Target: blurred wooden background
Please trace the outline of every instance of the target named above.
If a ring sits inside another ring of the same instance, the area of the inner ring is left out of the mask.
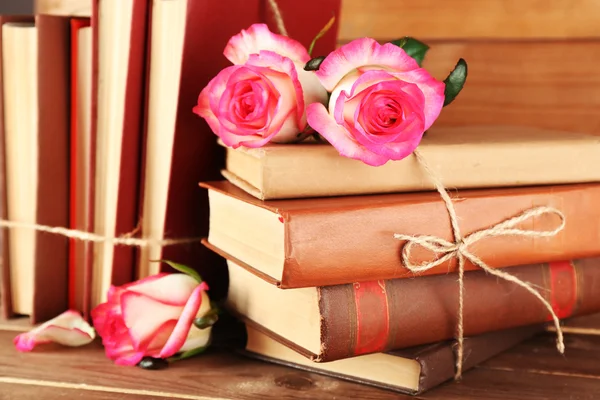
[[[443,79],[461,56],[468,61],[469,75],[464,92],[442,114],[436,125],[496,124],[536,126],[554,129],[600,133],[600,10],[600,1],[596,0],[342,0],[339,35],[339,45],[356,38],[367,36],[385,41],[408,35],[426,41],[431,47],[424,65],[438,78]],[[89,0],[38,0],[36,6],[38,12],[85,14],[89,13]],[[282,2],[299,0],[278,0]]]

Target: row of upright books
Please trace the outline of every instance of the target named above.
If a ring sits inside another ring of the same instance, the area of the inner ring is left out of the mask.
[[[447,208],[414,156],[376,168],[340,156],[329,144],[307,143],[288,145],[268,145],[259,149],[227,148],[224,180],[203,183],[209,194],[210,230],[205,245],[226,259],[230,278],[226,307],[244,322],[247,330],[246,353],[262,359],[414,394],[420,393],[454,376],[459,288],[456,257],[420,273],[411,272],[402,263],[404,241],[393,235],[431,235],[452,242],[453,234]],[[418,149],[449,190],[464,236],[496,225],[535,207],[552,207],[562,214],[547,212],[522,221],[513,228],[534,231],[554,231],[565,220],[565,227],[555,235],[530,236],[506,235],[483,237],[468,249],[493,269],[500,269],[533,286],[551,305],[559,319],[600,312],[600,183],[600,136],[516,127],[431,128]],[[464,286],[465,369],[490,358],[542,330],[551,317],[548,309],[532,294],[515,283],[490,275],[467,261]],[[411,261],[417,265],[445,256],[414,247]]]
[[[231,0],[90,0],[89,13],[79,11],[78,16],[63,15],[1,16],[0,126],[1,160],[0,218],[19,225],[0,232],[2,255],[2,309],[5,317],[28,315],[33,323],[49,320],[69,307],[85,313],[104,300],[110,284],[120,285],[158,272],[168,267],[152,260],[166,259],[198,269],[209,283],[214,297],[225,290],[225,273],[219,261],[199,243],[168,246],[153,245],[139,248],[117,245],[105,240],[89,241],[46,232],[39,229],[70,228],[76,237],[89,232],[102,239],[129,236],[158,241],[163,239],[200,238],[208,233],[207,197],[197,182],[218,178],[224,155],[204,121],[192,112],[201,90],[217,72],[226,66],[222,42],[254,22],[269,22],[261,1]],[[310,23],[308,13],[321,13],[325,19],[339,12],[339,0],[326,0],[319,12],[290,3],[284,9],[303,18],[290,24],[290,32],[306,41],[319,27],[319,17]],[[316,50],[325,53],[334,47],[335,33],[323,37]]]

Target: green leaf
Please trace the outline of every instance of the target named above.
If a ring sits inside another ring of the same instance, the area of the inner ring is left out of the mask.
[[[444,93],[445,97],[444,106],[448,105],[453,101],[463,88],[467,77],[468,71],[467,64],[465,60],[461,58],[457,63],[453,70],[444,81],[445,85],[445,89]]]
[[[169,358],[169,362],[178,361],[193,357],[203,353],[209,348],[210,344],[207,345],[202,347],[199,347],[182,353],[173,357]]]
[[[199,283],[203,281],[200,275],[196,271],[189,267],[182,264],[181,264],[166,260],[151,260],[154,262],[163,262],[167,264],[173,268],[174,269],[182,273],[186,274],[194,279]]]
[[[429,46],[424,43],[417,40],[411,37],[404,37],[404,38],[392,41],[391,43],[396,45],[401,48],[418,63],[420,67],[429,48]]]
[[[311,55],[317,40],[323,37],[333,25],[335,21],[335,16],[333,16],[326,24],[317,34],[311,43],[308,50],[308,54]]]

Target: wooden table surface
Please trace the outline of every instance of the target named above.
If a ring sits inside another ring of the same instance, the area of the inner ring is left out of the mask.
[[[306,399],[399,399],[456,400],[460,399],[495,400],[525,399],[530,400],[600,400],[600,336],[566,334],[567,351],[564,357],[558,354],[554,346],[554,337],[549,333],[538,336],[466,373],[460,383],[450,382],[420,396],[412,397],[253,360],[238,355],[216,350],[196,358],[175,363],[165,370],[149,371],[134,367],[115,366],[104,355],[101,346],[97,343],[81,348],[67,348],[51,345],[41,347],[30,353],[18,353],[11,344],[16,331],[0,331],[0,400],[53,399],[176,399],[204,400],[213,399],[259,399],[263,400]]]

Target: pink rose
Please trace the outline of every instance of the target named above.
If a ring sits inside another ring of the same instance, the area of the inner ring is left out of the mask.
[[[240,146],[251,147],[259,147],[269,142],[283,143],[300,140],[306,137],[307,124],[304,104],[326,101],[327,93],[314,74],[303,69],[310,57],[305,47],[295,40],[270,32],[265,24],[255,24],[230,39],[223,53],[234,65],[224,69],[203,89],[199,96],[197,106],[192,110],[205,119],[214,133],[218,135],[226,145],[235,148]]]
[[[444,83],[435,79],[401,48],[391,43],[381,45],[372,39],[365,38],[352,41],[331,53],[325,58],[316,74],[323,85],[331,94],[328,111],[323,104],[310,104],[307,109],[308,123],[334,146],[341,155],[362,161],[373,166],[383,165],[389,160],[400,160],[411,154],[420,142],[423,134],[433,123],[439,115],[444,103]]]
[[[107,356],[119,365],[136,365],[145,357],[168,358],[180,352],[207,345],[210,337],[211,328],[199,329],[193,326],[193,320],[206,314],[210,309],[210,301],[205,291],[207,287],[205,283],[200,283],[186,274],[176,273],[172,274],[160,274],[118,287],[110,287],[107,302],[100,304],[91,313],[94,326],[102,341]]]

